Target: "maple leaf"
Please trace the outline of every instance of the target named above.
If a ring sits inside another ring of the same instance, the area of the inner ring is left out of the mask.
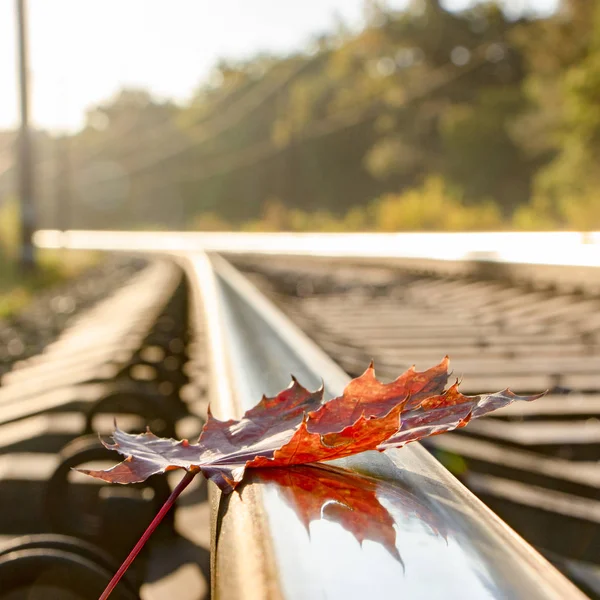
[[[530,401],[542,396],[518,396],[507,390],[493,394],[466,397],[458,391],[458,382],[445,391],[449,362],[447,356],[440,364],[424,372],[411,368],[391,383],[381,383],[375,376],[373,364],[360,376],[349,383],[341,396],[324,402],[323,387],[311,393],[294,379],[288,388],[271,398],[265,396],[239,420],[218,421],[210,414],[197,443],[160,438],[148,431],[138,435],[128,434],[116,428],[112,444],[104,444],[125,456],[125,460],[108,470],[80,470],[85,473],[112,483],[134,483],[143,481],[152,475],[178,469],[187,471],[104,591],[99,600],[106,600],[130,565],[177,498],[199,471],[210,479],[224,492],[231,492],[242,479],[247,468],[268,467],[267,479],[276,480],[290,491],[286,499],[297,508],[306,527],[322,510],[352,533],[361,544],[366,538],[379,542],[396,558],[401,561],[395,545],[395,532],[392,518],[377,498],[378,484],[368,481],[352,486],[350,474],[343,477],[328,472],[328,477],[296,466],[345,457],[367,450],[384,450],[464,426],[471,420],[517,400]],[[295,466],[295,470],[277,468]]]
[[[373,365],[346,386],[342,395],[328,401],[323,401],[323,388],[310,393],[294,379],[289,387],[272,398],[264,397],[239,420],[218,421],[210,414],[197,443],[157,438],[150,431],[135,436],[116,429],[113,435],[114,444],[104,444],[127,457],[123,462],[106,471],[83,470],[83,472],[112,483],[131,483],[143,481],[151,475],[177,469],[203,473],[225,492],[231,492],[242,479],[246,468],[288,466],[341,458],[367,450],[384,450],[467,425],[468,421],[517,400],[530,401],[541,396],[518,396],[507,390],[494,394],[466,397],[458,391],[458,382],[444,392],[448,377],[449,362],[447,357],[438,365],[421,373],[412,368],[390,383],[382,383],[376,379]]]

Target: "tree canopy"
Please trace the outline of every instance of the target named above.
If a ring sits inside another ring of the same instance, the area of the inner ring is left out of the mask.
[[[46,150],[46,162],[54,165],[44,183],[41,202],[56,207],[68,200],[70,227],[130,227],[285,229],[411,229],[600,227],[600,203],[596,198],[600,184],[600,7],[594,0],[564,0],[556,14],[545,18],[508,18],[499,5],[486,1],[460,13],[445,11],[436,0],[424,0],[401,12],[387,11],[371,1],[363,30],[352,32],[342,24],[305,51],[285,56],[260,55],[242,62],[223,60],[186,105],[154,99],[146,90],[127,89],[89,111],[84,129]],[[60,226],[60,209],[44,211],[45,226]],[[431,215],[438,209],[453,215],[446,222]]]

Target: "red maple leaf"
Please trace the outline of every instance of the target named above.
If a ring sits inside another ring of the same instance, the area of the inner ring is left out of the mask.
[[[151,475],[181,468],[191,472],[201,472],[216,483],[223,491],[230,492],[242,479],[246,468],[290,466],[340,458],[368,450],[399,447],[409,442],[464,426],[470,420],[518,400],[531,401],[541,396],[518,396],[507,390],[493,394],[468,397],[460,394],[457,383],[444,392],[448,377],[448,360],[447,356],[440,364],[424,372],[416,372],[413,367],[389,384],[376,380],[373,364],[360,376],[349,383],[341,396],[324,402],[322,388],[310,393],[294,379],[288,388],[271,398],[265,397],[239,420],[219,421],[210,414],[197,443],[158,438],[150,432],[134,435],[116,429],[113,435],[114,444],[104,444],[127,457],[123,462],[106,471],[83,470],[88,474],[112,483],[131,483],[143,481]]]
[[[107,587],[99,600],[106,600],[158,524],[196,473],[201,472],[226,492],[231,492],[242,479],[247,468],[270,467],[271,477],[289,488],[288,500],[298,506],[306,527],[323,505],[323,497],[334,501],[327,505],[328,514],[350,531],[361,542],[369,538],[382,544],[398,559],[392,518],[377,499],[375,482],[352,487],[342,476],[329,474],[329,478],[301,469],[295,476],[279,468],[341,458],[367,450],[384,450],[464,426],[472,419],[518,400],[531,401],[541,396],[517,396],[508,389],[494,394],[466,397],[458,391],[458,382],[444,392],[448,377],[448,360],[447,356],[440,364],[424,372],[417,372],[413,367],[389,384],[377,381],[372,363],[364,374],[348,383],[341,396],[324,402],[322,388],[311,393],[293,379],[289,387],[272,398],[264,397],[239,420],[218,421],[210,414],[197,443],[159,438],[150,432],[133,436],[118,429],[113,434],[113,444],[104,444],[127,458],[109,470],[81,470],[89,475],[114,483],[133,483],[143,481],[152,475],[182,468],[188,472],[166,502]]]

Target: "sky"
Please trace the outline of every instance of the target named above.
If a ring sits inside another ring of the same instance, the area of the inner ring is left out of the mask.
[[[32,122],[37,126],[56,131],[74,131],[83,125],[86,109],[112,96],[122,87],[143,87],[160,97],[169,97],[183,103],[209,74],[220,57],[241,58],[263,51],[282,53],[306,46],[315,35],[331,29],[336,14],[350,26],[359,27],[363,12],[363,0],[28,0]],[[0,129],[15,127],[18,117],[16,64],[15,0],[0,0]],[[532,10],[545,14],[554,10],[558,0],[505,0],[515,10]],[[445,5],[452,9],[462,9],[474,0],[447,0]],[[387,0],[391,8],[404,8],[409,0]]]

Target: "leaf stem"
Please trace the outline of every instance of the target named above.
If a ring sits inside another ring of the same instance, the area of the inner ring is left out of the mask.
[[[114,589],[157,527],[173,505],[177,498],[190,483],[199,471],[195,470],[193,471],[187,471],[185,475],[172,492],[159,511],[113,577],[98,600],[107,600]]]

